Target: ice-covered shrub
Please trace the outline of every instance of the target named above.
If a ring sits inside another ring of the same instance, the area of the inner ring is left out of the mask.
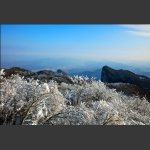
[[[81,105],[82,106],[73,107],[75,106],[69,106],[65,109],[61,111],[58,115],[54,115],[54,116],[47,120],[48,121],[44,123],[46,124],[61,125],[92,125],[96,124],[96,119],[94,118],[94,114],[95,115],[93,110]]]
[[[4,74],[5,76],[4,69],[1,69],[0,72],[0,79],[4,78],[3,77]]]
[[[141,99],[135,96],[127,96],[120,92],[120,93],[113,89],[108,88],[104,83],[100,81],[90,80],[86,77],[81,77],[77,76],[72,78],[73,84],[61,83],[59,86],[56,81],[51,80],[47,83],[41,83],[37,80],[30,78],[27,80],[22,77],[18,75],[13,75],[8,79],[4,79],[4,81],[0,83],[0,124],[22,124],[41,125],[45,124],[52,125],[150,125],[150,104],[145,98]],[[1,74],[4,74],[2,70]]]
[[[73,104],[71,101],[76,102],[79,97],[80,99],[80,103],[78,103],[78,107],[81,106],[81,103],[85,102],[85,107],[89,108],[95,112],[95,117],[97,121],[96,124],[150,124],[150,106],[149,102],[145,99],[139,99],[141,98],[135,96],[131,97],[132,96],[127,96],[120,92],[116,92],[116,91],[117,90],[108,88],[104,83],[100,81],[96,81],[88,82],[81,77],[76,77],[75,79],[76,83],[81,83],[79,84],[74,84],[74,88],[70,88],[70,85],[64,84],[66,85],[62,87],[67,90],[65,92],[64,89],[62,93],[66,99]]]
[[[0,102],[1,115],[0,113],[1,124],[21,124],[25,123],[36,124],[40,123],[41,120],[45,118],[49,115],[52,115],[56,113],[61,110],[64,106],[64,100],[65,100],[62,95],[58,90],[57,88],[57,84],[55,82],[51,81],[48,83],[39,84],[37,80],[29,79],[28,83],[24,78],[17,75],[12,75],[12,77],[4,82],[0,83],[0,93],[1,97]]]

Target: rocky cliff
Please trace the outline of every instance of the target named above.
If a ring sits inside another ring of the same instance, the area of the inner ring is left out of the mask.
[[[101,81],[107,83],[117,83],[121,82],[124,83],[128,83],[133,84],[141,88],[146,89],[150,91],[150,78],[147,77],[142,75],[135,74],[127,70],[121,70],[123,69],[117,70],[113,69],[107,66],[105,66],[102,68],[101,77]]]

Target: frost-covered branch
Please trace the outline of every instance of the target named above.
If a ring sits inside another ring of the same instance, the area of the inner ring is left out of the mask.
[[[13,75],[8,79],[1,78],[4,80],[0,84],[0,124],[11,125],[21,124],[22,125],[42,125],[46,124],[53,125],[107,125],[139,125],[145,125],[143,124],[150,125],[150,103],[144,98],[142,99],[137,96],[127,96],[120,92],[118,92],[114,89],[108,88],[104,83],[100,81],[90,80],[86,77],[75,76],[72,80],[73,84],[61,83],[60,85],[51,79],[48,83],[40,82],[31,78],[26,80],[18,75]],[[4,74],[4,70],[2,70],[0,75]]]

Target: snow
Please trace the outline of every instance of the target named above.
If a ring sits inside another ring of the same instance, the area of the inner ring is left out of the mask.
[[[61,125],[124,125],[150,125],[150,103],[146,99],[142,99],[135,97],[130,97],[118,92],[114,89],[109,89],[103,82],[94,80],[88,83],[88,78],[79,76],[75,76],[72,80],[75,84],[71,84],[61,83],[59,86],[57,82],[51,80],[47,83],[41,83],[37,80],[30,79],[28,83],[24,78],[22,78],[18,75],[12,75],[12,77],[0,83],[0,93],[1,97],[0,102],[1,113],[5,113],[8,114],[8,112],[14,114],[14,110],[16,106],[16,113],[15,115],[19,125],[20,121],[18,117],[21,113],[25,113],[33,102],[33,105],[25,118],[24,124],[37,125],[45,124],[52,125],[50,124]],[[1,70],[1,76],[5,72]],[[115,85],[119,85],[119,83]]]

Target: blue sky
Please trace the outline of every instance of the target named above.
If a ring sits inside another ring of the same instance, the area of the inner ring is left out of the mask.
[[[53,25],[49,24],[45,25],[44,24],[34,25],[27,24],[23,25],[6,25],[2,24],[1,27],[1,53],[2,61],[28,60],[33,59],[57,57],[63,57],[76,58],[88,60],[94,60],[98,61],[101,60],[107,60],[119,62],[128,61],[150,61],[150,25],[125,25],[97,24],[99,25],[90,24],[80,25],[82,24],[66,25],[61,24]]]

